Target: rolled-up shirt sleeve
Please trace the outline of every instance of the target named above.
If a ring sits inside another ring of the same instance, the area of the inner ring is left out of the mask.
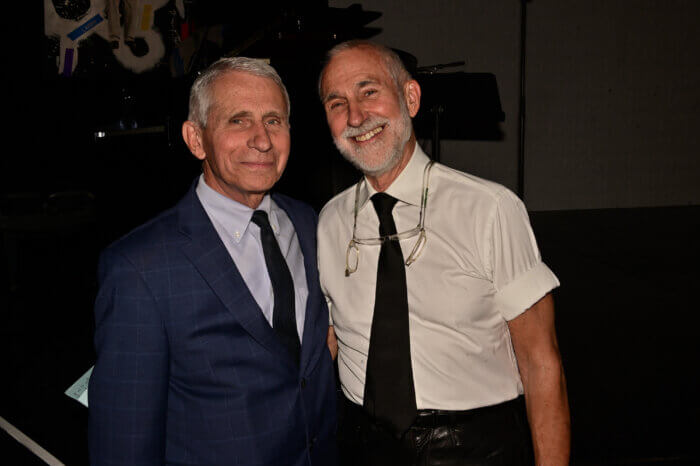
[[[497,308],[505,320],[511,320],[529,308],[550,291],[560,285],[559,281],[552,271],[543,263],[529,220],[524,204],[511,191],[505,190],[499,195],[493,215],[489,249],[489,259],[493,283],[495,290],[495,302]]]

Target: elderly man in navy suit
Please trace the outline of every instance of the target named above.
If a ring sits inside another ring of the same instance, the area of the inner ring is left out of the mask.
[[[92,464],[307,465],[336,465],[335,426],[335,390],[332,357],[326,343],[328,331],[328,311],[320,289],[316,263],[316,215],[309,206],[281,195],[267,193],[283,173],[290,149],[289,96],[274,68],[259,60],[238,57],[222,59],[210,66],[191,87],[189,120],[183,124],[183,138],[193,154],[202,161],[203,172],[183,199],[173,207],[105,249],[100,260],[100,288],[95,307],[97,360],[89,385],[90,414],[89,419],[90,460]]]

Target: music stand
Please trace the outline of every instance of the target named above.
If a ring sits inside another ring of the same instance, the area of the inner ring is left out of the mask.
[[[436,161],[440,161],[440,138],[463,140],[485,140],[489,141],[502,140],[503,136],[499,123],[505,121],[505,115],[502,109],[495,76],[491,73],[449,72],[451,73],[418,73],[414,76],[422,88],[421,107],[429,111],[419,112],[414,119],[414,127],[418,137],[431,139],[433,151],[432,156]]]

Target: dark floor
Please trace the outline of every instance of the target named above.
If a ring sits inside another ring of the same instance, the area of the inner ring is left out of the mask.
[[[574,464],[700,464],[696,446],[700,414],[697,397],[700,387],[697,365],[700,354],[697,336],[700,306],[691,296],[699,282],[700,207],[638,209],[536,213],[531,217],[545,260],[558,275],[563,285],[556,292],[558,333],[567,376],[572,416]]]
[[[532,221],[545,259],[563,283],[556,293],[558,332],[567,375],[573,425],[573,461],[574,465],[681,465],[700,464],[695,444],[700,436],[698,407],[700,346],[696,338],[700,309],[691,295],[699,284],[700,207],[664,208],[532,213]],[[62,393],[93,364],[91,304],[95,293],[94,271],[97,251],[110,238],[102,223],[83,222],[70,229],[41,230],[3,237],[0,279],[0,363],[4,373],[0,387],[0,415],[67,465],[86,465],[86,408]],[[42,464],[6,434],[0,433],[0,464]]]

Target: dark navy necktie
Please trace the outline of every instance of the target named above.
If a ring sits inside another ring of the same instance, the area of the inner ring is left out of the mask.
[[[407,293],[404,259],[398,240],[390,241],[382,242],[378,263],[375,302],[366,372],[363,409],[380,423],[384,424],[398,436],[405,432],[414,421],[417,411],[411,361]],[[384,193],[376,193],[371,199],[380,221],[379,236],[385,236],[397,233],[391,210],[398,200]]]
[[[253,214],[252,220],[260,229],[261,240],[264,257],[274,294],[273,321],[273,328],[284,345],[298,365],[300,350],[300,342],[297,330],[295,312],[295,298],[293,281],[288,266],[273,232],[266,213],[257,209]]]

